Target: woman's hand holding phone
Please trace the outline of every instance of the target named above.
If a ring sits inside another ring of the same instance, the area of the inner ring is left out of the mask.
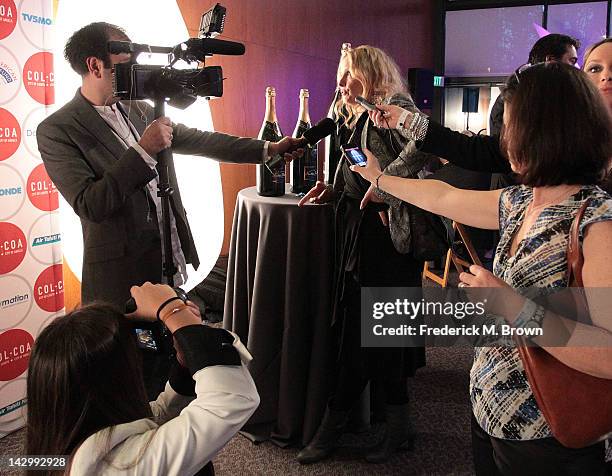
[[[376,180],[382,173],[378,160],[369,150],[365,149],[363,151],[367,158],[366,165],[362,167],[360,166],[352,165],[350,168],[352,171],[357,173],[363,177],[363,178],[371,183],[376,185]]]
[[[348,161],[352,165],[362,166],[361,167],[365,166],[367,161],[367,157],[362,150],[358,147],[348,147],[344,146],[341,146],[341,150],[344,156]]]

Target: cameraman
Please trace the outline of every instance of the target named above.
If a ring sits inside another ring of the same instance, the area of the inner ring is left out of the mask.
[[[227,331],[202,325],[199,312],[181,301],[170,286],[146,283],[131,290],[138,306],[136,317],[153,320],[157,314],[173,335],[178,358],[163,393],[154,402],[148,403],[139,370],[140,362],[130,320],[109,306],[98,304],[86,306],[54,321],[42,331],[35,343],[30,360],[27,382],[28,411],[27,454],[46,455],[71,455],[70,467],[65,474],[78,475],[130,474],[141,475],[168,474],[180,475],[215,474],[210,461],[247,421],[259,404],[257,389],[245,365],[251,357],[238,338]]]
[[[204,132],[178,124],[174,124],[165,116],[153,121],[153,109],[144,101],[120,101],[113,93],[112,72],[114,64],[130,61],[131,54],[108,54],[107,42],[111,40],[131,41],[122,28],[98,21],[88,25],[75,32],[65,45],[65,58],[82,79],[82,86],[71,101],[42,122],[37,129],[38,148],[49,176],[80,218],[83,230],[84,248],[82,283],[82,303],[100,300],[120,306],[129,298],[130,287],[148,281],[158,283],[162,281],[161,211],[160,200],[157,196],[157,179],[155,154],[168,147],[178,154],[205,155],[222,162],[260,163],[269,156],[284,154],[287,161],[300,153],[286,154],[297,139],[285,138],[275,143],[212,132]],[[168,176],[174,193],[170,195],[173,260],[178,269],[173,283],[179,287],[186,279],[186,262],[198,267],[198,257],[181,198],[173,165],[169,165]]]

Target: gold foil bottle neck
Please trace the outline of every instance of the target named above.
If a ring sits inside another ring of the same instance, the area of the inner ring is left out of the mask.
[[[276,91],[275,87],[268,86],[266,89],[266,96],[276,96]]]

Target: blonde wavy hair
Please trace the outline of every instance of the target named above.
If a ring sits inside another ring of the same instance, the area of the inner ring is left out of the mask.
[[[586,71],[586,65],[590,56],[594,50],[606,43],[612,42],[612,37],[607,37],[589,46],[586,51],[584,55],[583,65],[582,69]]]
[[[344,71],[348,70],[353,78],[359,80],[363,87],[362,96],[368,100],[375,103],[399,93],[409,94],[408,90],[397,65],[393,59],[381,49],[367,45],[362,45],[355,48],[350,48],[343,50],[338,69],[337,82],[341,80]],[[334,107],[336,115],[343,118],[351,128],[362,110],[361,106],[344,105],[340,97]]]

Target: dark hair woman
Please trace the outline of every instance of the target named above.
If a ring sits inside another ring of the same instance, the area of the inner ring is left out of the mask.
[[[459,190],[437,181],[417,181],[388,176],[381,171],[374,156],[370,154],[367,167],[354,170],[387,192],[425,209],[475,227],[500,230],[501,238],[496,254],[493,274],[475,264],[459,276],[463,286],[539,290],[543,295],[567,287],[567,248],[570,227],[583,202],[590,200],[579,226],[584,261],[582,276],[585,287],[612,287],[612,250],[609,245],[612,238],[612,198],[596,185],[608,168],[612,150],[612,133],[610,117],[600,95],[582,71],[561,63],[551,62],[526,68],[510,79],[504,93],[507,105],[504,116],[503,147],[513,170],[522,178],[523,184],[489,192]],[[558,475],[605,474],[603,442],[579,449],[567,449],[555,439],[535,399],[516,347],[476,347],[470,389],[473,411],[472,434],[476,474],[554,474]],[[607,306],[589,291],[587,296],[592,326],[572,322],[574,331],[565,347],[542,346],[545,350],[569,367],[602,378],[612,379],[612,320]],[[511,294],[517,298],[504,303],[504,318],[515,326],[526,324],[519,319],[526,300],[519,293]],[[547,311],[530,323],[544,329],[556,328],[563,318]],[[578,424],[582,415],[575,415]]]
[[[259,403],[259,396],[248,371],[240,360],[250,358],[239,340],[229,332],[204,326],[194,306],[182,302],[170,286],[146,284],[131,289],[138,307],[137,317],[154,319],[161,305],[160,318],[173,335],[178,359],[165,389],[154,402],[147,402],[132,322],[113,308],[102,304],[89,305],[55,320],[40,333],[32,351],[27,382],[28,409],[27,453],[39,455],[70,455],[70,475],[111,474],[211,474],[212,465],[206,466],[213,457],[249,418]]]

